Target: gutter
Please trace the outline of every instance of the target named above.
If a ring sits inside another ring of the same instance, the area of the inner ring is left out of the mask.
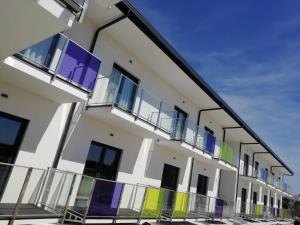
[[[286,168],[288,172],[292,175],[294,174],[292,170],[286,165],[272,149],[250,128],[233,110],[200,76],[185,60],[166,40],[130,3],[128,0],[124,0],[116,4],[116,6],[119,10],[125,14],[128,13],[127,16],[140,30],[158,46],[168,57],[202,89],[208,96],[214,100],[217,105],[221,108],[229,115],[244,129],[260,144],[282,165]]]

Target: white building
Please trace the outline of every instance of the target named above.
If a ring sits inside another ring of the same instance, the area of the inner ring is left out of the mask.
[[[63,216],[65,220],[90,223],[117,220],[153,220],[162,218],[175,219],[214,217],[228,218],[236,215],[260,218],[287,217],[285,199],[293,197],[283,180],[285,175],[293,175],[292,171],[218,95],[146,20],[126,1],[96,0],[30,0],[26,1],[6,0],[1,8],[0,81],[0,161],[4,164],[0,164],[0,223],[6,224],[18,219],[19,223],[54,221]]]

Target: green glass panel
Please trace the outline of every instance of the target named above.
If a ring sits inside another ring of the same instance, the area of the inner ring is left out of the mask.
[[[221,146],[221,159],[224,161],[226,161],[227,155],[227,145],[224,143],[222,143]]]
[[[178,192],[176,194],[175,204],[173,210],[172,217],[175,218],[185,218],[187,213],[188,203],[188,193]]]
[[[261,214],[261,206],[260,205],[256,205],[256,217],[259,218],[260,218]]]
[[[156,188],[148,187],[146,193],[143,210],[141,215],[142,215],[143,218],[157,218],[160,216],[161,212],[162,205],[163,199],[163,193],[161,189]]]
[[[234,158],[234,151],[230,148],[228,148],[227,161],[228,163],[233,164]]]

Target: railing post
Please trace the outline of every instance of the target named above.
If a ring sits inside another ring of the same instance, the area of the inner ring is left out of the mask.
[[[87,202],[87,206],[86,210],[82,219],[82,224],[84,225],[86,220],[87,215],[89,210],[90,205],[94,190],[96,181],[93,177],[93,181],[90,193],[89,192],[89,197]]]
[[[58,46],[62,38],[66,38],[65,39],[62,50],[57,63],[54,73],[51,78],[51,82],[56,78],[58,71],[61,66],[63,57],[65,55],[66,51],[69,41],[67,37],[60,34],[59,41],[58,39],[57,46]]]
[[[23,198],[29,182],[30,177],[32,173],[33,168],[32,167],[28,169],[25,179],[20,192],[16,205],[14,209],[12,217],[9,222],[8,225],[13,225],[13,224],[15,220],[21,205]]]
[[[76,178],[76,174],[73,174],[72,182],[70,188],[69,192],[68,193],[67,199],[63,210],[63,215],[61,223],[64,223],[65,219],[68,209],[69,202],[71,197],[74,186],[74,185]]]
[[[157,117],[156,126],[159,127],[159,119],[161,114],[161,110],[163,102],[164,101],[160,101],[159,109]]]

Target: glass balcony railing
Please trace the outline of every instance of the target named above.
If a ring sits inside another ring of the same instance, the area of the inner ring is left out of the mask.
[[[287,192],[285,193],[293,194],[294,193],[292,188],[290,188],[292,187],[287,184],[283,182],[282,185],[282,191]]]
[[[218,141],[216,145],[218,146],[216,150],[215,151],[214,157],[227,163],[233,166],[237,166],[238,164],[238,152],[236,151],[232,148],[226,143],[222,141]]]
[[[140,119],[168,133],[171,133],[172,125],[172,121],[174,108],[169,105],[165,102],[153,95],[145,89],[134,82],[126,76],[121,74],[114,74],[113,76],[105,77],[98,79],[99,90],[102,90],[96,103],[91,103],[90,106],[97,105],[103,106],[108,105],[112,105],[126,112],[131,114]]]
[[[15,56],[47,72],[51,74],[53,80],[58,78],[67,82],[89,93],[93,91],[100,67],[101,61],[95,56],[62,34],[57,34],[19,52]]]
[[[177,113],[174,110],[174,106],[170,105],[158,98],[131,79],[117,70],[113,71],[111,76],[98,78],[97,84],[100,91],[97,100],[94,102],[89,104],[89,107],[98,106],[114,106],[166,132],[170,135],[172,140],[182,141],[192,146],[213,156],[214,156],[216,145],[216,137],[197,125],[195,122],[185,118],[176,118]],[[237,165],[236,153],[230,149],[226,148],[224,147],[219,151],[221,155],[217,155],[215,156],[232,165]]]

